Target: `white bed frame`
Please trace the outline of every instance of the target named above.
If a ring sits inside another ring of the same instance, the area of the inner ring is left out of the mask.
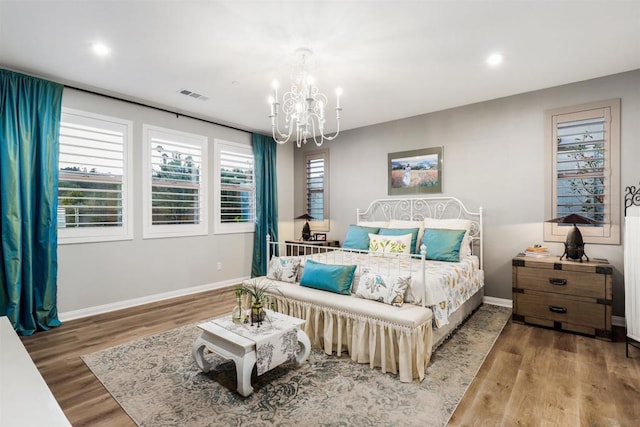
[[[421,221],[427,218],[438,219],[465,219],[471,221],[470,236],[472,240],[471,249],[473,254],[479,258],[480,269],[483,270],[483,210],[481,206],[477,212],[470,212],[458,198],[437,196],[429,197],[380,199],[372,201],[368,208],[363,211],[357,210],[357,222],[368,221],[390,221],[391,219]],[[449,324],[434,330],[434,349],[440,345],[483,301],[484,287],[482,288],[454,312],[449,319]],[[273,242],[267,234],[266,239],[267,266],[272,254],[276,253],[276,247],[281,253],[286,253],[287,249],[293,249],[295,253],[316,253],[325,252],[327,248],[310,245],[305,245],[304,241],[296,243]],[[400,272],[400,263],[390,258],[385,269],[392,271],[397,268]],[[340,249],[344,252],[369,252],[363,251]],[[423,250],[419,258],[425,263],[425,254]],[[426,269],[421,269],[423,276]],[[426,283],[424,276],[421,283]]]
[[[358,223],[362,221],[388,221],[392,219],[399,220],[412,220],[422,221],[427,218],[436,219],[466,219],[471,221],[470,235],[472,239],[472,253],[478,257],[480,262],[480,269],[483,269],[483,210],[481,206],[477,212],[470,212],[461,201],[454,197],[423,197],[419,198],[406,198],[378,199],[373,201],[366,210],[361,212],[358,208],[356,219]]]

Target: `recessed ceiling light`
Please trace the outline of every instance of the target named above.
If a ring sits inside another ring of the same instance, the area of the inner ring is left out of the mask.
[[[102,57],[107,56],[110,52],[110,48],[106,45],[100,42],[97,42],[92,44],[92,49],[95,54]]]
[[[497,66],[503,62],[503,55],[500,53],[494,53],[490,55],[489,55],[486,60],[487,64],[491,66]]]

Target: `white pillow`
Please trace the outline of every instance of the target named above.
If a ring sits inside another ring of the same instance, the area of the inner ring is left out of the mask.
[[[360,277],[355,295],[362,298],[369,299],[400,307],[403,305],[405,293],[411,284],[411,276],[401,277],[389,277],[378,275],[365,268]]]
[[[290,283],[296,283],[298,276],[298,271],[300,264],[300,259],[296,257],[282,258],[273,256],[269,263],[268,268],[267,278]]]
[[[389,221],[389,228],[394,229],[419,228],[416,244],[416,248],[411,252],[418,254],[420,253],[420,247],[422,243],[423,235],[423,222],[418,220],[395,220],[393,219]]]
[[[361,221],[356,224],[359,226],[367,227],[380,228],[388,228],[389,221]]]
[[[400,235],[381,235],[369,233],[369,250],[376,253],[387,254],[411,254],[411,246],[412,234]]]
[[[424,228],[437,229],[466,230],[465,235],[462,241],[460,249],[460,260],[461,260],[471,255],[471,247],[472,239],[470,235],[472,221],[467,219],[442,219],[424,218]],[[421,240],[419,244],[422,244]]]

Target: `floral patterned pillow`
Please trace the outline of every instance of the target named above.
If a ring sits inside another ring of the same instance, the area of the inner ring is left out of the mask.
[[[365,299],[369,299],[399,307],[403,305],[405,293],[411,284],[411,276],[399,277],[389,277],[376,274],[365,268],[360,277],[357,289],[355,295]]]
[[[369,234],[369,250],[375,253],[386,254],[411,254],[411,248],[412,234],[400,235],[389,235]]]
[[[300,258],[282,258],[273,256],[269,263],[267,277],[267,278],[295,284],[298,276],[298,269],[300,265]]]

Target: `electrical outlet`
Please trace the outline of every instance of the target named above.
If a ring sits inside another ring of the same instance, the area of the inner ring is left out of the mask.
[[[222,262],[218,262],[217,265],[217,269],[218,271],[222,270]]]

